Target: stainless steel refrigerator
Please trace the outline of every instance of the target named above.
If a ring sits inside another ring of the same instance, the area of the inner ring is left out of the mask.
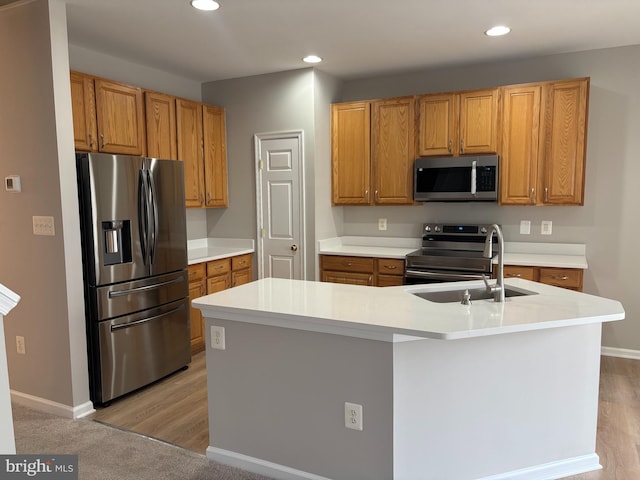
[[[92,154],[76,154],[80,206],[88,352],[91,399],[95,404],[106,405],[113,399],[135,390],[182,368],[191,362],[186,235],[186,219],[183,162],[131,156]]]

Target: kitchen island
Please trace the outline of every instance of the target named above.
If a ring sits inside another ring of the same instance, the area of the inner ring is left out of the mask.
[[[383,288],[267,278],[193,301],[206,318],[210,441],[207,457],[276,478],[341,479],[507,479],[555,478],[600,468],[595,450],[601,323],[625,318],[619,302],[519,279],[506,280],[507,286],[526,290],[534,294],[508,298],[503,305],[489,300],[472,300],[472,304],[437,303],[418,297],[412,292],[481,287],[482,281]],[[354,411],[344,403],[355,404],[357,419],[344,414]]]

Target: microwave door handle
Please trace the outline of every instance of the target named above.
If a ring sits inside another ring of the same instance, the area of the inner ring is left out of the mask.
[[[472,161],[471,170],[471,195],[476,196],[477,189],[476,186],[476,173],[477,161],[473,160],[475,161]]]

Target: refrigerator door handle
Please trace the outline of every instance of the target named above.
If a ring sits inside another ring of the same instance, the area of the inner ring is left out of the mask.
[[[156,320],[163,317],[167,316],[176,312],[184,309],[183,304],[178,307],[168,311],[161,314],[146,318],[132,322],[114,325],[111,326],[111,331],[115,331],[136,326]]]
[[[139,233],[142,255],[144,264],[147,265],[148,251],[148,212],[147,189],[147,185],[144,176],[144,170],[139,170],[138,195],[138,219]]]
[[[180,283],[184,281],[184,277],[182,275],[178,277],[168,281],[157,283],[150,285],[123,290],[111,291],[107,294],[109,298],[114,298],[123,296],[127,296],[131,294],[141,293],[161,287],[169,285],[176,283]]]
[[[149,252],[150,264],[154,263],[156,249],[157,245],[158,225],[158,209],[154,186],[153,178],[151,173],[148,169],[146,172],[149,194],[149,221],[150,219],[149,232],[150,236],[149,243]]]

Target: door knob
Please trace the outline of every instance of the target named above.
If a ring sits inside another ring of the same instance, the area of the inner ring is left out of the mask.
[[[294,250],[294,252],[298,250],[298,246],[296,244],[292,244],[294,245],[290,245],[292,246],[290,247],[293,252]]]

